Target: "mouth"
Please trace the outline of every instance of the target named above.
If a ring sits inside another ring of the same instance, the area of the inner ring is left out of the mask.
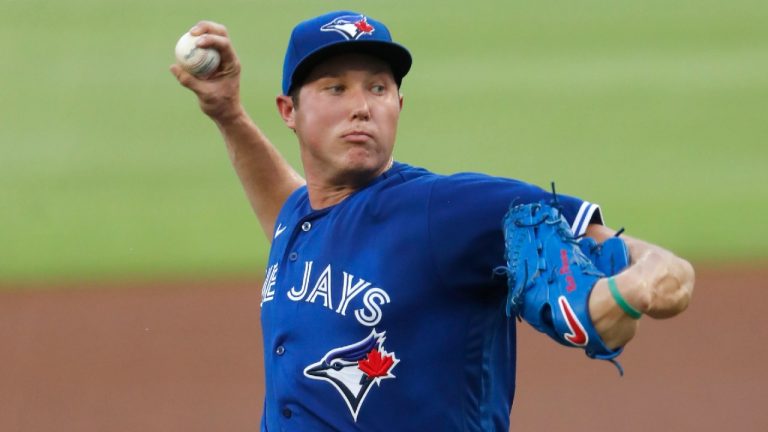
[[[373,135],[371,133],[364,130],[352,130],[342,134],[342,138],[346,141],[356,143],[363,143],[368,141],[372,139]]]

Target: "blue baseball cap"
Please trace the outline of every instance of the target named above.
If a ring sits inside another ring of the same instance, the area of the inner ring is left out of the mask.
[[[412,63],[411,55],[405,47],[392,41],[388,28],[381,22],[360,13],[349,11],[335,11],[299,23],[292,31],[285,57],[283,70],[282,91],[286,95],[304,80],[314,66],[324,59],[337,54],[349,52],[359,52],[376,56],[389,63],[396,82],[399,87],[402,79],[409,71]]]

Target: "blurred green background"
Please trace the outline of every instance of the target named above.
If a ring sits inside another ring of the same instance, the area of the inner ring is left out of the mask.
[[[700,261],[749,259],[759,261],[768,257],[768,230],[763,222],[768,194],[768,102],[768,1],[606,1],[552,2],[285,1],[70,0],[66,1],[3,0],[0,25],[4,51],[0,82],[0,282],[209,277],[261,275],[268,246],[236,179],[215,126],[199,112],[194,95],[178,85],[168,70],[177,38],[201,18],[226,23],[243,64],[243,101],[251,114],[289,160],[298,163],[297,145],[274,108],[287,37],[295,22],[333,9],[354,8],[388,23],[396,39],[411,49],[415,62],[403,86],[405,102],[395,158],[439,172],[476,171],[523,179],[546,187],[554,179],[560,191],[601,203],[609,226],[626,226],[629,234],[659,243],[688,258]]]

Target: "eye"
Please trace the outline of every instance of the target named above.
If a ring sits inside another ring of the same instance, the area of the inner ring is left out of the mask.
[[[371,91],[376,94],[382,94],[385,92],[386,88],[384,85],[380,84],[376,84],[371,87]]]
[[[331,366],[334,370],[340,371],[343,367],[343,365],[339,362],[333,362]]]
[[[326,89],[329,93],[334,94],[341,94],[344,90],[344,86],[340,84],[333,84],[328,86],[327,85]]]

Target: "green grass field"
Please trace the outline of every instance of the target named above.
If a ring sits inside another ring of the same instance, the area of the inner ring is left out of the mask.
[[[416,62],[404,83],[405,104],[396,151],[397,159],[441,172],[478,171],[523,179],[546,187],[554,179],[560,191],[601,203],[609,225],[658,243],[694,260],[768,258],[768,230],[761,220],[768,207],[768,120],[768,3],[763,1],[523,2],[413,2],[356,1],[354,7],[388,23],[396,38],[412,50]],[[192,277],[262,273],[267,245],[233,174],[216,128],[199,112],[193,95],[179,86],[168,71],[176,39],[200,18],[227,24],[244,66],[242,89],[247,109],[291,162],[298,162],[297,146],[291,133],[282,125],[274,107],[288,32],[297,20],[349,5],[345,2],[279,1],[245,2],[71,0],[67,2],[5,0],[0,25],[5,54],[0,73],[0,282],[125,278]]]

